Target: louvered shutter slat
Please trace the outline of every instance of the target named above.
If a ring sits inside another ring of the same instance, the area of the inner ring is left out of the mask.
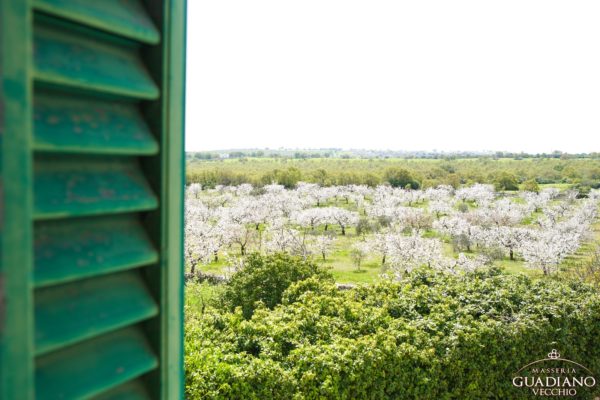
[[[35,250],[35,261],[34,274],[36,287],[46,286],[133,268],[157,262],[159,256],[139,220],[135,215],[126,214],[112,217],[98,217],[81,219],[49,221],[40,222],[36,225],[34,242]]]
[[[34,54],[35,66],[34,75],[36,82],[48,84],[54,86],[60,85],[70,88],[98,92],[103,94],[151,100],[159,97],[159,91],[134,48],[127,47],[101,40],[97,37],[81,33],[74,35],[66,30],[48,26],[44,23],[35,29],[34,46]]]
[[[98,396],[93,397],[93,400],[146,400],[151,398],[148,393],[143,384],[138,380],[134,380],[102,394]]]
[[[145,155],[153,155],[158,153],[159,145],[142,116],[138,106],[130,102],[109,101],[80,96],[67,96],[54,92],[43,92],[36,95],[34,107],[34,146],[37,151],[102,154]]]
[[[139,274],[132,272],[114,274],[98,278],[40,290],[36,295],[35,315],[36,325],[36,354],[43,354],[58,348],[132,324],[157,315],[158,307]]]
[[[104,30],[148,44],[156,44],[161,40],[156,28],[138,0],[103,0],[99,1],[79,0],[36,0],[34,4],[36,9]]]
[[[36,381],[36,398],[43,400],[84,398],[95,395],[141,375],[157,367],[158,362],[143,332],[138,327],[120,330],[70,347],[63,351],[51,353],[38,359],[35,377]]]
[[[34,203],[35,209],[34,214],[36,219],[58,218],[124,212],[150,210],[158,207],[158,202],[138,164],[134,159],[122,158],[91,157],[87,158],[74,157],[67,159],[60,156],[44,156],[37,159],[34,166],[35,194]]]

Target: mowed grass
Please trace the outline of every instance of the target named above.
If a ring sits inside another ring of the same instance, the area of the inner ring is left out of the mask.
[[[359,267],[355,265],[350,254],[351,252],[352,244],[362,239],[357,237],[355,231],[351,230],[344,236],[338,236],[335,243],[332,253],[324,260],[320,257],[316,258],[320,264],[329,268],[336,281],[340,283],[372,283],[379,279],[379,275],[383,272],[381,262],[381,258],[374,254],[370,255],[364,259]]]

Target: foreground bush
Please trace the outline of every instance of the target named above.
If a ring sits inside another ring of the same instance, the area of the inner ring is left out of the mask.
[[[209,308],[202,314],[188,310],[185,345],[187,397],[193,399],[500,399],[524,398],[525,391],[515,392],[511,385],[511,374],[527,363],[543,357],[553,348],[561,349],[569,359],[578,360],[594,371],[600,371],[600,296],[588,286],[548,280],[534,282],[524,276],[503,275],[493,270],[458,276],[419,269],[399,282],[384,282],[347,291],[338,291],[332,282],[317,275],[293,283],[281,294],[279,304],[268,307],[258,302],[250,319],[245,319],[242,307],[230,312],[225,309]]]
[[[334,281],[328,271],[309,260],[305,260],[285,253],[270,255],[253,254],[247,257],[244,262],[244,268],[233,275],[226,287],[223,299],[225,306],[232,310],[240,306],[244,315],[247,319],[252,315],[257,302],[262,302],[266,307],[271,309],[281,302],[282,295],[291,284],[317,275],[320,279]]]

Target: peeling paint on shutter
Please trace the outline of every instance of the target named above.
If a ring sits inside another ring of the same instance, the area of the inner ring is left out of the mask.
[[[121,399],[183,398],[182,341],[182,243],[184,163],[183,128],[185,1],[177,0],[5,0],[0,3],[0,71],[3,75],[0,103],[0,255],[0,326],[3,319],[2,299],[6,297],[5,330],[0,329],[0,399],[67,399],[76,398]]]
[[[4,276],[2,272],[0,272],[0,336],[1,336],[4,329],[6,313],[6,297],[4,285],[5,285],[4,278]]]

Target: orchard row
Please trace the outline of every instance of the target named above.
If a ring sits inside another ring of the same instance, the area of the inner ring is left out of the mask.
[[[591,225],[595,220],[600,200],[600,190],[592,190],[583,198],[574,190],[561,192],[553,187],[536,192],[522,191],[511,195],[495,191],[492,185],[477,184],[459,189],[444,185],[419,191],[382,185],[374,188],[361,185],[334,186],[322,187],[316,184],[299,182],[293,190],[277,184],[256,188],[249,184],[222,186],[205,190],[198,184],[188,186],[186,196],[186,261],[193,272],[203,265],[218,262],[220,257],[226,257],[229,264],[234,265],[249,252],[273,253],[284,252],[305,257],[313,256],[326,260],[341,237],[351,238],[348,251],[354,264],[359,267],[364,259],[376,255],[387,273],[398,276],[422,264],[449,271],[473,270],[490,263],[497,256],[524,260],[528,267],[542,270],[545,275],[556,272],[565,258],[577,251],[581,244],[590,239]],[[450,256],[443,249],[443,243],[452,243],[456,253]]]

